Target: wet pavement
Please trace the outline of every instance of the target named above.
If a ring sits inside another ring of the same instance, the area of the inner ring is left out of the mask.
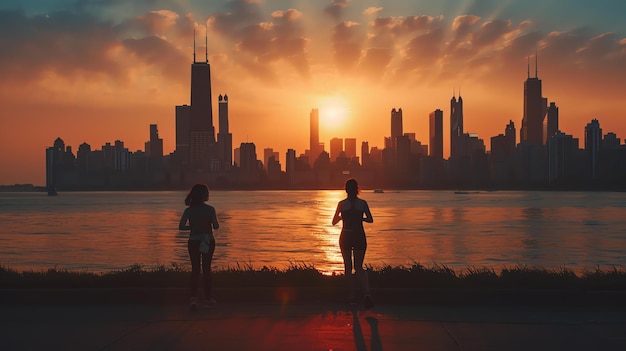
[[[270,299],[242,300],[226,294],[216,307],[190,312],[186,302],[146,298],[140,304],[134,298],[102,300],[107,291],[99,291],[95,299],[82,290],[77,300],[73,291],[24,291],[20,294],[5,290],[0,292],[3,299],[0,305],[0,349],[5,350],[359,350],[626,350],[626,305],[613,303],[561,304],[522,304],[506,302],[469,304],[390,301],[383,299],[372,310],[365,310],[360,306],[353,307],[333,301]],[[110,290],[107,295],[115,295],[120,290]],[[142,290],[140,294],[150,294],[150,290]],[[39,295],[39,300],[31,300]]]

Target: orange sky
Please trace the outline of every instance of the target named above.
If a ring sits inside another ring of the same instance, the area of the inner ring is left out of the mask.
[[[215,122],[217,131],[217,94],[229,94],[230,127],[235,148],[242,142],[255,142],[259,159],[267,146],[279,152],[282,166],[287,148],[295,148],[299,155],[308,147],[310,109],[320,108],[320,138],[327,146],[332,137],[352,137],[381,148],[390,131],[390,109],[403,108],[404,132],[415,132],[418,140],[428,144],[428,113],[438,108],[444,110],[444,154],[448,154],[449,100],[460,87],[464,102],[465,132],[477,133],[489,149],[489,138],[502,132],[510,119],[520,133],[524,82],[527,76],[527,58],[531,56],[531,75],[535,75],[534,54],[538,52],[539,76],[543,81],[543,95],[559,106],[560,130],[579,138],[582,147],[584,126],[596,117],[605,133],[613,131],[621,138],[626,138],[622,104],[626,74],[626,39],[622,28],[611,29],[609,22],[596,25],[597,17],[579,26],[535,19],[531,13],[507,16],[505,10],[495,13],[460,7],[453,11],[406,5],[388,5],[377,1],[278,2],[242,1],[221,1],[214,8],[177,8],[174,1],[155,1],[152,8],[136,6],[132,10],[111,7],[104,11],[92,8],[44,12],[0,8],[0,45],[11,48],[0,53],[0,122],[0,184],[45,183],[45,150],[59,136],[75,150],[85,141],[97,150],[106,142],[122,140],[131,151],[142,149],[149,136],[149,124],[157,123],[166,154],[174,150],[174,106],[190,103],[189,86],[193,47],[193,33],[196,29],[198,59],[204,59],[204,33],[208,30],[209,61],[211,65]]]

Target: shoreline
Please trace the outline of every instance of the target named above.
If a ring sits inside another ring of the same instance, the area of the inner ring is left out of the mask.
[[[517,266],[503,269],[499,272],[486,268],[479,269],[473,268],[457,271],[442,265],[427,267],[420,264],[410,266],[382,267],[374,269],[368,268],[369,285],[373,289],[415,289],[429,291],[437,290],[482,291],[545,291],[596,292],[603,291],[626,292],[626,268],[614,266],[611,268],[590,270],[579,274],[565,268],[551,269],[536,267]],[[191,271],[177,266],[171,267],[162,266],[150,268],[135,265],[123,270],[99,274],[94,273],[70,271],[56,268],[39,271],[18,271],[0,265],[0,289],[175,289],[188,286]],[[257,269],[248,266],[212,271],[214,286],[224,289],[301,289],[305,287],[317,287],[321,289],[336,290],[344,286],[345,279],[342,274],[326,275],[311,266],[302,264],[283,269],[268,267]]]

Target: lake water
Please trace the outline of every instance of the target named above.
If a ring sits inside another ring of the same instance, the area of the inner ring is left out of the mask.
[[[571,269],[577,272],[598,267],[624,266],[626,262],[626,193],[600,192],[550,192],[506,191],[458,193],[451,191],[387,191],[383,193],[364,191],[360,196],[369,203],[374,219],[372,224],[365,223],[368,245],[365,263],[375,267],[386,265],[410,265],[416,262],[429,266],[436,264],[445,265],[456,270],[487,267],[497,269],[521,265]],[[42,193],[0,193],[0,265],[19,270],[44,270],[54,267],[78,271],[103,272],[125,268],[135,264],[150,266],[175,264],[189,266],[186,245],[188,233],[177,230],[186,192],[68,192],[52,198]],[[215,268],[243,266],[285,268],[293,264],[313,265],[323,272],[343,272],[343,266],[338,244],[340,225],[332,226],[331,221],[337,202],[346,196],[344,191],[321,190],[317,191],[211,191],[209,203],[216,207],[221,227],[215,233],[217,244],[214,260]]]

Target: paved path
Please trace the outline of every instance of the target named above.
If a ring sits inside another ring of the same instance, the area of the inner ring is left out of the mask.
[[[380,304],[368,311],[332,303],[304,303],[286,304],[267,302],[248,304],[230,302],[222,303],[214,308],[190,312],[186,305],[173,303],[161,304],[96,303],[26,304],[17,302],[0,304],[0,350],[359,350],[602,350],[626,350],[626,307],[601,305],[580,307],[562,306],[520,306],[506,305],[468,306]]]

